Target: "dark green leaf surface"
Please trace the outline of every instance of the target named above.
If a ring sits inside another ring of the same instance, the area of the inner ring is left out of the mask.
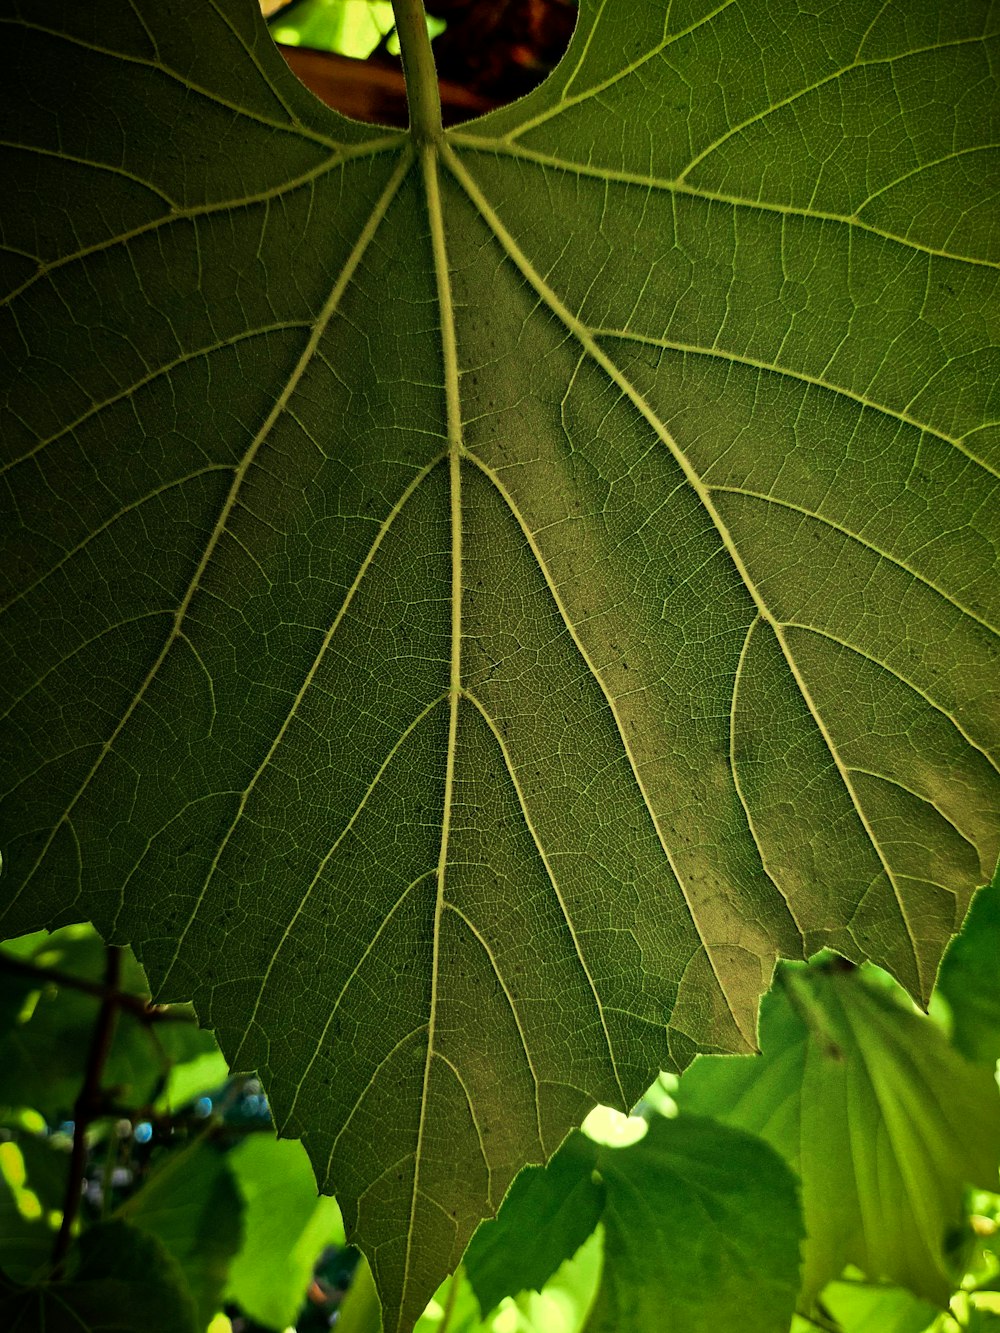
[[[409,1324],[522,1165],[551,1153],[594,1100],[631,1105],[657,1068],[681,1066],[695,1050],[753,1047],[757,1006],[776,957],[830,944],[851,957],[872,956],[926,997],[947,938],[997,859],[997,285],[995,7],[979,2],[845,0],[816,12],[787,0],[590,0],[561,68],[526,101],[431,143],[346,122],[306,95],[279,58],[250,0],[144,0],[113,7],[17,0],[4,8],[3,175],[20,183],[3,219],[4,531],[4,931],[91,917],[108,938],[133,941],[159,998],[193,999],[234,1066],[259,1069],[281,1126],[304,1136],[322,1185],[335,1189],[389,1306]]]
[[[950,1230],[962,1224],[964,1186],[995,1187],[1000,1149],[1000,1102],[992,1071],[968,1064],[950,1047],[935,1022],[911,1010],[885,985],[868,983],[862,973],[819,970],[789,969],[761,1005],[761,1057],[701,1057],[681,1078],[677,1099],[682,1108],[717,1117],[768,1140],[800,1175],[806,1228],[802,1298],[803,1308],[851,1262],[873,1280],[899,1284],[942,1306],[954,1286],[945,1258]]]
[[[0,1163],[0,1257],[3,1271],[9,1279],[19,1282],[30,1282],[46,1275],[50,1268],[55,1232],[42,1217],[29,1218],[25,1216],[19,1205],[15,1186],[8,1177],[9,1159],[4,1158]]]
[[[583,1135],[573,1134],[545,1167],[529,1167],[517,1176],[496,1218],[480,1225],[463,1258],[464,1268],[484,1314],[492,1310],[504,1297],[526,1290],[539,1291],[565,1260],[573,1255],[597,1226],[605,1207],[605,1186],[596,1172],[597,1146]]]
[[[662,1327],[698,1333],[737,1325],[751,1333],[784,1333],[791,1318],[799,1283],[799,1247],[803,1232],[795,1179],[778,1155],[754,1137],[707,1119],[687,1115],[673,1121],[655,1115],[644,1138],[625,1149],[601,1146],[574,1132],[546,1168],[523,1173],[510,1191],[495,1221],[483,1225],[466,1254],[465,1268],[485,1313],[504,1296],[528,1287],[540,1288],[562,1261],[574,1253],[596,1221],[604,1222],[604,1274],[587,1327],[590,1333],[642,1333]],[[581,1218],[572,1216],[572,1200],[581,1200]]]
[[[110,1222],[91,1228],[78,1239],[79,1266],[68,1281],[32,1287],[20,1287],[0,1274],[0,1326],[8,1333],[119,1333],[200,1333],[192,1301],[176,1263],[156,1239],[121,1222]]]
[[[33,1007],[4,1004],[4,989],[0,989],[0,1102],[10,1105],[34,1107],[51,1121],[70,1118],[82,1084],[86,1059],[99,1007],[99,999],[70,986],[12,976],[8,995],[38,993]],[[160,1073],[168,1069],[169,1057],[159,1036],[127,1009],[118,1013],[104,1077],[105,1086],[116,1089],[119,1099],[140,1102],[152,1093]],[[91,982],[103,981],[106,948],[96,933],[88,928],[71,927],[40,938],[22,959],[45,969],[52,968]],[[145,977],[130,951],[125,956],[121,989],[140,996],[148,993]],[[184,1035],[166,1036],[166,1045],[207,1040],[193,1024]]]
[[[232,1260],[241,1249],[243,1237],[242,1215],[243,1203],[225,1156],[211,1146],[196,1142],[182,1151],[171,1153],[119,1210],[116,1216],[157,1239],[176,1263],[195,1305],[199,1330],[205,1328],[220,1306]]]
[[[0,1147],[0,1266],[9,1278],[27,1284],[49,1275],[58,1221],[53,1227],[53,1216],[60,1217],[64,1206],[69,1158],[68,1142],[59,1147],[47,1139],[21,1129],[12,1133],[8,1130]]]
[[[974,899],[960,935],[952,942],[942,963],[937,985],[947,1002],[951,1013],[953,1043],[967,1058],[992,1066],[1000,1059],[1000,871],[992,883],[980,890]]]

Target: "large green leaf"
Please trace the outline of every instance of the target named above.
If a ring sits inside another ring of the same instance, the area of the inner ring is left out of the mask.
[[[806,1232],[801,1302],[807,1312],[814,1297],[851,1262],[873,1280],[900,1284],[939,1305],[946,1305],[955,1281],[947,1258],[951,1233],[962,1225],[965,1185],[995,1186],[1000,1152],[1000,1102],[992,1071],[969,1064],[950,1047],[935,1022],[909,1008],[899,995],[861,973],[819,969],[786,971],[761,1006],[762,1056],[700,1058],[682,1077],[677,1097],[682,1108],[713,1116],[766,1138],[801,1176]]]
[[[141,0],[114,6],[15,0],[4,8],[3,172],[21,184],[3,220],[4,546],[6,932],[90,917],[110,939],[133,941],[159,997],[193,999],[235,1066],[259,1069],[284,1132],[303,1135],[322,1184],[335,1190],[389,1305],[409,1324],[521,1165],[551,1153],[593,1100],[629,1105],[658,1068],[682,1065],[695,1050],[753,1047],[757,1004],[776,957],[826,945],[885,963],[918,995],[928,995],[942,947],[997,857],[996,323],[997,319],[995,9],[977,0],[843,0],[818,10],[786,0],[588,0],[564,63],[532,96],[459,132],[436,133],[427,69],[411,58],[419,133],[386,133],[345,121],[307,95],[278,57],[251,0]]]

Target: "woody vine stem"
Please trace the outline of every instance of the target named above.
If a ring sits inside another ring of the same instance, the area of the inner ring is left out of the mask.
[[[80,1206],[86,1168],[87,1146],[86,1137],[90,1124],[101,1113],[101,1082],[113,1039],[119,1011],[119,986],[121,977],[122,949],[108,945],[105,956],[104,995],[98,1013],[87,1057],[84,1081],[74,1107],[74,1131],[61,1224],[53,1246],[51,1278],[55,1281],[62,1277],[76,1219]]]

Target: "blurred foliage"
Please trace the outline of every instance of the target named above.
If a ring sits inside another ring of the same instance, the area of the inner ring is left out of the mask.
[[[390,0],[293,0],[289,3],[275,3],[262,0],[261,9],[268,19],[274,41],[284,45],[302,46],[362,60],[367,59],[380,48],[392,55],[399,56],[399,44],[395,34],[395,23]],[[446,26],[443,21],[429,16],[427,26],[431,37],[437,36]]]

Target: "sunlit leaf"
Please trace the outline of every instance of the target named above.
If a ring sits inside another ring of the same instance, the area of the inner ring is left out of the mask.
[[[761,1014],[761,1057],[702,1057],[682,1076],[677,1097],[682,1108],[712,1115],[766,1138],[800,1175],[807,1236],[804,1248],[803,1309],[850,1262],[870,1278],[904,1286],[940,1306],[945,1305],[956,1277],[946,1260],[951,1231],[962,1226],[964,1186],[995,1187],[1000,1149],[1000,1101],[992,1071],[968,1064],[950,1046],[935,1023],[912,1009],[885,985],[868,983],[862,973],[819,969],[783,972],[783,982],[763,1000]]]
[[[304,1299],[318,1256],[326,1245],[344,1242],[343,1227],[336,1201],[317,1197],[316,1180],[300,1143],[279,1141],[266,1134],[254,1134],[232,1152],[231,1163],[245,1206],[245,1241],[229,1276],[228,1293],[252,1319],[280,1330],[292,1325]]]
[[[879,1286],[857,1282],[838,1282],[829,1284],[823,1291],[823,1306],[837,1322],[843,1333],[923,1333],[931,1328],[940,1313],[936,1308],[902,1288]]]

